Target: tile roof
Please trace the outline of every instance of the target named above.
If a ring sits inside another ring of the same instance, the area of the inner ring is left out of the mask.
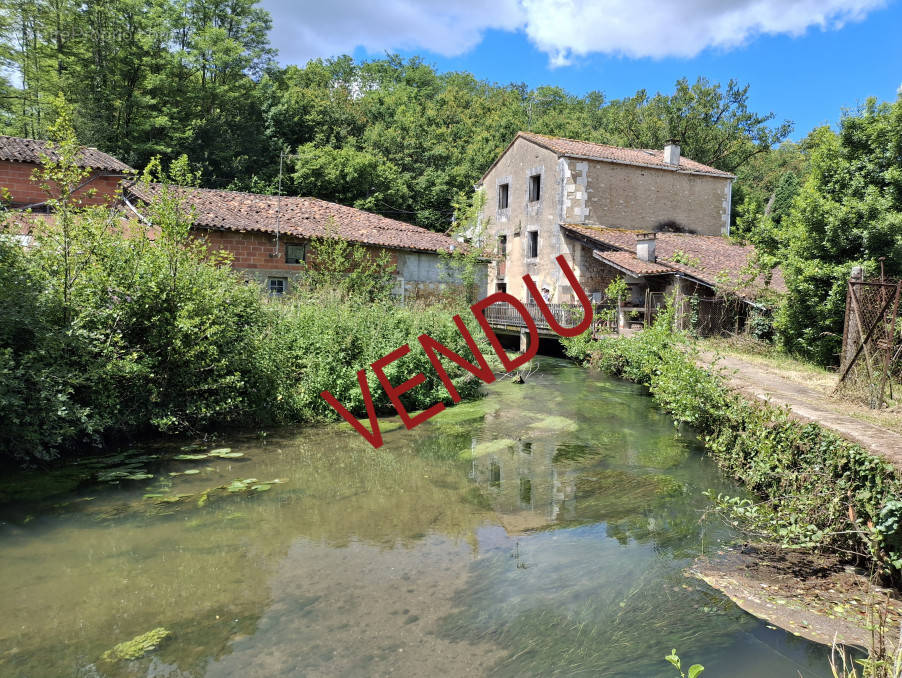
[[[632,252],[623,251],[603,252],[595,251],[594,254],[597,258],[612,264],[616,267],[623,269],[627,272],[641,276],[646,275],[653,275],[669,273],[674,273],[675,269],[661,262],[648,262],[641,260]]]
[[[177,190],[184,192],[186,202],[194,211],[196,226],[217,229],[275,233],[277,223],[281,233],[302,238],[321,237],[330,232],[344,239],[370,245],[430,252],[447,251],[452,247],[462,245],[448,236],[413,225],[354,208],[313,198],[283,196],[280,200],[274,196],[222,190],[191,188]],[[163,187],[158,184],[135,184],[125,189],[129,195],[146,202]]]
[[[724,274],[735,283],[745,283],[743,271],[753,258],[755,251],[751,245],[739,245],[731,243],[724,237],[680,233],[660,232],[656,234],[656,263],[692,277],[713,287]],[[594,241],[603,247],[613,249],[620,252],[598,252],[603,258],[618,257],[612,260],[626,267],[632,260],[621,255],[628,254],[638,262],[635,253],[637,231],[625,229],[573,224],[564,224],[564,229]],[[773,270],[769,286],[761,276],[737,290],[741,296],[753,298],[767,287],[779,293],[786,293],[786,286],[780,267]],[[636,268],[641,275],[651,275]]]
[[[41,164],[41,154],[47,155],[55,160],[57,156],[50,143],[46,141],[6,136],[0,136],[0,160],[28,163]],[[83,146],[77,158],[81,167],[117,173],[133,173],[134,169],[113,157],[94,148]]]
[[[682,156],[678,168],[664,161],[664,149],[646,149],[626,148],[564,138],[556,137],[521,131],[517,134],[517,138],[523,138],[563,156],[637,165],[674,171],[730,178],[735,178],[732,174],[694,161]]]

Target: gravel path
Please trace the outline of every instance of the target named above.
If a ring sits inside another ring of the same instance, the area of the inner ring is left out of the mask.
[[[716,360],[714,353],[701,353],[701,360],[709,367],[713,364],[720,370],[729,385],[745,395],[767,401],[772,404],[788,406],[797,417],[803,420],[815,422],[860,445],[871,452],[888,460],[902,472],[902,435],[862,420],[836,411],[840,404],[831,400],[822,393],[781,376],[777,372],[732,356],[718,356]]]

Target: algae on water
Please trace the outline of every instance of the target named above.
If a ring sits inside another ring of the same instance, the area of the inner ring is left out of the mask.
[[[124,642],[117,645],[103,654],[102,659],[106,661],[133,660],[143,657],[147,653],[157,648],[161,642],[170,636],[171,632],[162,627],[159,627],[138,636],[129,641]]]
[[[548,416],[530,425],[530,428],[533,428],[565,432],[574,431],[578,428],[578,424],[574,420],[560,416]]]

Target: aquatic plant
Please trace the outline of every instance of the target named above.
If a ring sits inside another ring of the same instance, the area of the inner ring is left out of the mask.
[[[155,649],[167,638],[171,636],[171,632],[162,627],[159,627],[119,644],[107,651],[102,656],[103,660],[111,662],[121,660],[132,660],[140,658],[149,652]]]
[[[688,670],[688,675],[682,671],[680,658],[676,654],[676,650],[672,649],[672,653],[664,658],[679,671],[682,678],[696,678],[704,671],[704,667],[699,664],[692,665]]]

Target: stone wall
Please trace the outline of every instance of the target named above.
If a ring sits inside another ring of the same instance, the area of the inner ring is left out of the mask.
[[[506,285],[506,291],[522,301],[528,294],[522,280],[523,275],[530,274],[540,288],[545,284],[554,290],[568,283],[554,258],[563,252],[570,258],[571,252],[559,227],[561,185],[556,154],[522,139],[517,139],[486,176],[483,184],[486,194],[483,216],[493,237],[504,235],[507,239],[507,254],[502,277],[498,261],[489,265],[487,290],[490,294],[498,290],[501,284]],[[541,177],[540,199],[536,201],[529,201],[529,178],[533,174]],[[501,210],[498,204],[498,186],[508,182],[509,207]],[[538,244],[536,257],[528,257],[529,232],[537,232]],[[555,296],[554,301],[561,300]]]
[[[563,159],[562,174],[564,178],[562,223],[587,224],[642,230],[655,230],[665,225],[676,225],[690,232],[706,235],[719,235],[728,231],[730,209],[731,181],[726,178],[606,162],[571,159]]]

